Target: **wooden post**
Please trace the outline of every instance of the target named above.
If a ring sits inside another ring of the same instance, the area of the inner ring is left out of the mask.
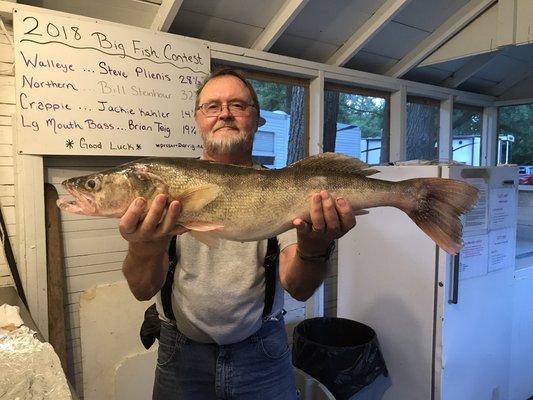
[[[54,186],[45,182],[45,209],[46,231],[47,265],[48,303],[48,309],[49,341],[58,355],[65,373],[67,369],[66,326],[64,306],[64,290],[65,282],[63,270],[63,253],[60,226],[60,214],[56,202],[58,198],[58,194]]]

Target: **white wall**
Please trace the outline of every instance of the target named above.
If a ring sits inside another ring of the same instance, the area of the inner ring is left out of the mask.
[[[67,333],[67,341],[68,377],[82,398],[83,376],[80,315],[79,316],[80,297],[84,291],[100,284],[124,280],[121,268],[127,249],[127,242],[119,235],[116,219],[101,218],[72,214],[61,211],[61,237],[63,248],[66,287],[65,292],[65,309]],[[64,179],[89,173],[127,161],[123,158],[101,157],[50,157],[45,159],[45,181],[55,186],[60,196],[67,193],[60,184]]]

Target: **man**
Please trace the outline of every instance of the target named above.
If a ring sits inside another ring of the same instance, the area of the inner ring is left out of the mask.
[[[267,241],[241,243],[224,241],[215,249],[197,241],[182,227],[174,225],[180,213],[180,203],[174,200],[167,206],[167,199],[163,194],[158,196],[146,216],[142,218],[145,200],[141,198],[135,200],[120,221],[120,232],[129,243],[129,249],[123,265],[123,271],[132,292],[138,300],[148,300],[159,292],[165,281],[168,265],[168,250],[171,237],[178,234],[177,247],[178,263],[174,277],[171,305],[176,321],[166,320],[162,322],[153,399],[193,399],[284,400],[297,398],[282,313],[284,288],[297,300],[306,301],[323,281],[327,273],[329,254],[332,242],[343,235],[355,225],[355,218],[349,205],[342,199],[334,199],[324,191],[311,195],[308,220],[294,220],[295,229],[278,236],[280,251],[277,289],[271,315],[262,316],[265,298],[263,261],[266,253]],[[252,86],[235,70],[222,70],[209,76],[197,92],[195,119],[203,140],[203,159],[252,167],[252,144],[259,120],[259,104]],[[159,294],[157,300],[159,313],[163,316]]]

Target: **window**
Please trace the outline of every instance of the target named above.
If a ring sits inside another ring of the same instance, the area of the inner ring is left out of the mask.
[[[516,254],[516,269],[522,269],[528,267],[533,267],[533,104],[523,105],[500,107],[498,119],[498,143],[497,164],[519,164],[518,216]]]
[[[327,84],[324,97],[325,104],[324,133],[323,143],[324,151],[333,151],[358,158],[369,164],[379,164],[388,161],[389,117],[389,97],[387,93],[377,92],[337,85]]]
[[[406,140],[406,160],[438,160],[438,144],[440,111],[440,106],[439,102],[435,100],[411,96],[407,97],[407,117]]]
[[[457,104],[455,104],[453,109],[452,126],[452,135],[453,133],[452,144],[453,160],[474,166],[480,166],[481,147],[482,119],[483,112],[481,108]]]
[[[276,161],[275,146],[275,137],[276,133],[269,131],[258,130],[256,134],[254,139],[253,150],[253,156],[256,162],[262,165],[274,165]]]
[[[508,106],[499,108],[498,124],[498,145],[497,164],[516,164],[525,167],[533,165],[533,103],[528,105]]]
[[[247,77],[256,91],[261,109],[260,113],[265,125],[260,126],[256,134],[252,152],[255,161],[270,168],[281,168],[306,156],[308,145],[307,120],[308,86],[307,81],[274,75],[245,71]]]

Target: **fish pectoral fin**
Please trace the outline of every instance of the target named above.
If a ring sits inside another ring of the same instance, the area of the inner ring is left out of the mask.
[[[205,232],[213,231],[224,227],[223,225],[210,222],[202,221],[189,221],[181,224],[183,226],[192,231],[196,231]]]
[[[356,216],[360,216],[369,214],[369,211],[365,209],[361,209],[359,210],[354,210],[353,212],[355,217]]]
[[[181,202],[182,212],[196,212],[200,210],[205,206],[217,198],[221,191],[221,188],[217,185],[207,184],[209,185],[205,185],[188,189],[181,193],[178,198]]]
[[[195,231],[190,231],[189,233],[197,240],[211,248],[217,248],[219,244],[219,238],[207,232]]]
[[[203,243],[212,248],[216,248],[218,245],[219,239],[213,231],[214,231],[223,227],[223,225],[200,221],[192,221],[182,225],[190,230],[189,233],[197,240]]]

